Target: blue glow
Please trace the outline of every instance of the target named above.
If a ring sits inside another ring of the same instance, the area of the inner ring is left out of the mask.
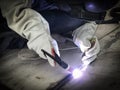
[[[93,9],[94,7],[94,5],[93,4],[89,4],[88,7]]]

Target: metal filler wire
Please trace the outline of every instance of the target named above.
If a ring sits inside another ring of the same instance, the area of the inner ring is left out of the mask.
[[[97,31],[99,27],[99,23],[100,25],[101,21],[99,21],[94,33],[93,34],[90,41],[92,43],[94,43],[95,39],[94,36],[95,36]]]

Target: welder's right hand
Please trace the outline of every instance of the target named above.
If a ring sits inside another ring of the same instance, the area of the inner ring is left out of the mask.
[[[31,49],[35,51],[41,58],[46,59],[47,59],[50,65],[54,67],[55,65],[55,61],[53,59],[46,55],[46,57],[44,54],[41,50],[43,49],[44,50],[50,54],[54,56],[54,50],[56,54],[58,54],[59,57],[60,55],[58,45],[56,41],[57,40],[55,40],[49,35],[45,34],[41,36],[36,38],[32,41],[32,44],[29,40],[28,43],[29,49]]]
[[[52,55],[52,49],[54,49],[59,55],[58,47],[56,41],[52,39],[51,34],[50,36],[50,31],[49,24],[43,16],[39,13],[33,9],[30,8],[32,4],[31,0],[0,0],[0,10],[2,14],[2,15],[7,21],[8,26],[9,28],[17,33],[24,38],[28,40],[28,41],[27,45],[29,49],[33,50],[41,57],[45,59],[49,59],[48,60],[51,66],[55,66],[54,62],[51,58],[44,56],[43,52],[40,50],[43,49]]]

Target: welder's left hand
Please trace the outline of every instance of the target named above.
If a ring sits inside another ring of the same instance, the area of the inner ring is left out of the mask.
[[[83,52],[85,56],[83,56],[82,61],[83,63],[87,65],[93,61],[97,58],[97,54],[99,53],[100,49],[100,47],[97,37],[95,37],[94,36],[93,41],[89,41],[91,42],[91,46],[87,51]]]
[[[82,52],[83,54],[84,52],[84,58],[83,56],[82,60],[84,64],[88,64],[94,60],[95,60],[95,57],[96,59],[98,52],[99,54],[100,48],[100,46],[98,40],[96,36],[93,37],[94,34],[97,28],[97,27],[96,23],[92,22],[93,23],[87,23],[83,25],[76,29],[73,33],[73,40],[75,44],[79,47]]]

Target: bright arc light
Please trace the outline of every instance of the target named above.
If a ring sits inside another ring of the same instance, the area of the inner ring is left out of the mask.
[[[78,69],[75,69],[74,71],[73,69],[72,76],[76,79],[82,76],[82,72]]]

